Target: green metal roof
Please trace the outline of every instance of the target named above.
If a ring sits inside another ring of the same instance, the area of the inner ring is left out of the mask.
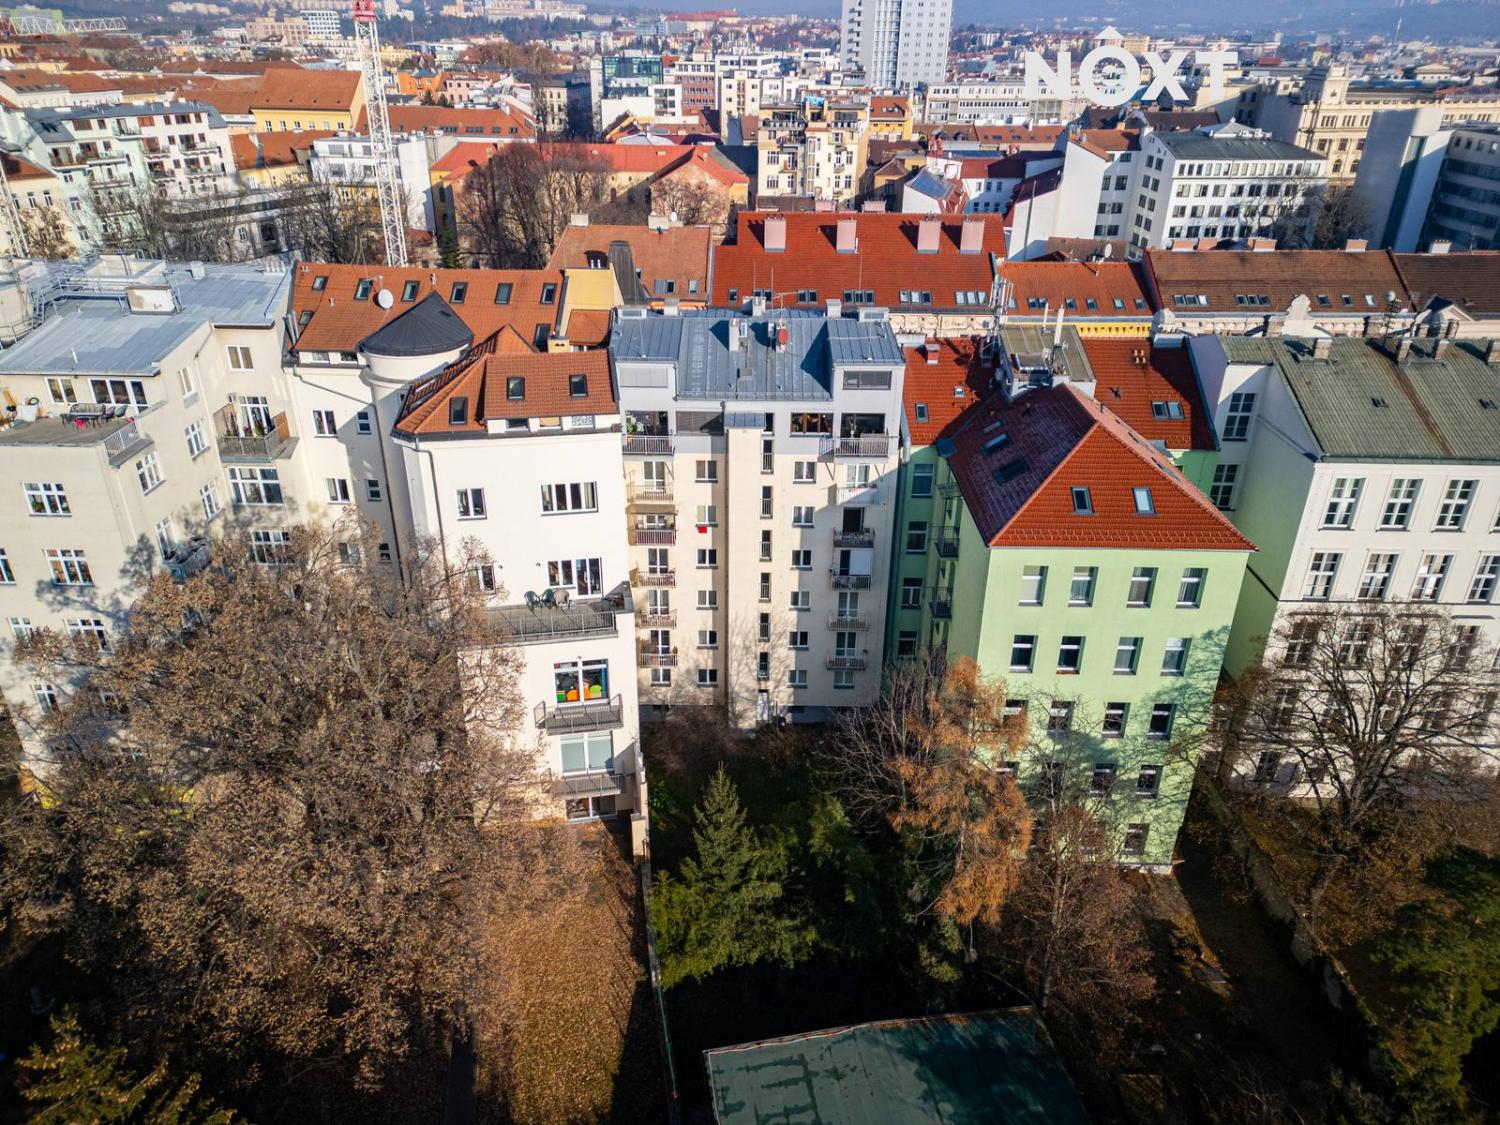
[[[1002,1011],[872,1023],[705,1051],[716,1120],[722,1125],[901,1125],[931,1122],[953,1125],[1004,1122],[1010,1125],[1087,1123],[1088,1116],[1042,1025],[1028,1007]]]
[[[1427,339],[1413,341],[1409,355],[1399,364],[1383,342],[1373,338],[1333,338],[1327,359],[1316,359],[1310,339],[1227,336],[1219,337],[1230,363],[1277,364],[1324,456],[1331,459],[1414,461],[1500,462],[1500,365],[1485,363],[1487,341],[1449,340],[1442,358],[1436,358],[1440,341]]]

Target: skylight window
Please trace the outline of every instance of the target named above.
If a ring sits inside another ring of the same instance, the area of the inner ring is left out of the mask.
[[[1151,489],[1147,487],[1137,487],[1132,490],[1136,513],[1141,514],[1154,514],[1154,504]]]
[[[982,453],[986,455],[991,455],[1003,448],[1010,442],[1010,436],[1006,433],[1002,432],[993,436],[985,441],[981,448]]]
[[[1071,492],[1073,511],[1077,514],[1093,514],[1091,492],[1088,486],[1073,486]]]
[[[358,280],[354,295],[354,300],[358,301],[367,300],[371,293],[373,286],[373,280],[367,278]]]

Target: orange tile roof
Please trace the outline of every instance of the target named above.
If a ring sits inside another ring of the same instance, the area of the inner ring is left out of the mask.
[[[1386,252],[1348,252],[1340,250],[1279,250],[1273,251],[1217,250],[1196,252],[1148,250],[1145,256],[1149,284],[1160,307],[1188,313],[1250,312],[1262,314],[1285,311],[1296,296],[1305,295],[1310,299],[1312,312],[1378,315],[1386,310],[1389,293],[1404,305],[1406,297],[1403,280]],[[1174,297],[1179,294],[1207,298],[1190,307],[1174,309]],[[1246,305],[1239,300],[1242,296],[1268,299],[1264,304]]]
[[[929,340],[920,347],[905,349],[906,363],[903,389],[906,420],[913,445],[930,445],[953,428],[965,411],[978,404],[993,387],[994,366],[980,361],[977,340],[968,338]],[[916,407],[921,404],[927,420],[918,420]],[[957,388],[963,388],[962,396],[956,393]]]
[[[250,82],[232,82],[217,81],[209,85],[204,85],[200,82],[187,83],[173,79],[168,88],[187,91],[191,86],[193,99],[212,106],[225,116],[249,116],[256,99],[258,85]],[[152,92],[144,89],[140,92]]]
[[[903,118],[909,111],[909,98],[896,96],[875,96],[870,99],[870,114],[872,121],[878,118],[891,119]]]
[[[1146,338],[1116,338],[1081,336],[1080,341],[1097,381],[1094,397],[1148,440],[1164,442],[1168,449],[1210,451],[1217,449],[1209,413],[1204,404],[1187,347],[1153,347]],[[1181,409],[1181,419],[1155,417],[1155,403],[1176,403]]]
[[[13,182],[34,179],[57,179],[56,175],[50,170],[25,159],[11,154],[0,154],[6,179]]]
[[[252,134],[232,134],[230,139],[237,169],[245,170],[261,168],[287,167],[298,163],[297,152],[311,149],[315,140],[338,135],[335,131],[309,130],[297,132],[259,132]]]
[[[252,108],[264,110],[311,110],[348,112],[354,106],[363,79],[358,71],[273,68],[267,70],[258,86]]]
[[[1460,253],[1434,254],[1399,253],[1391,255],[1415,309],[1423,309],[1436,298],[1448,300],[1467,315],[1477,317],[1493,317],[1500,313],[1500,251],[1470,251]]]
[[[982,291],[986,305],[995,275],[991,256],[1004,253],[1003,220],[998,216],[942,216],[938,253],[921,255],[916,250],[921,214],[785,212],[787,251],[767,253],[763,244],[766,212],[739,212],[735,241],[716,248],[713,265],[714,304],[732,304],[749,298],[754,289],[772,289],[781,305],[795,305],[797,291],[816,290],[819,304],[829,298],[841,298],[845,290],[872,290],[875,305],[893,308],[971,309],[979,313],[983,307],[959,306],[956,293]],[[984,222],[983,252],[967,255],[958,252],[964,219]],[[836,251],[838,222],[854,221],[858,238],[855,254]],[[915,306],[902,303],[901,291],[919,288],[932,294],[931,305]],[[733,302],[727,296],[731,289],[738,294]]]
[[[1117,261],[1092,262],[1008,261],[1001,268],[1002,277],[1009,283],[1011,297],[1008,310],[1013,316],[1040,315],[1043,304],[1052,314],[1061,308],[1067,317],[1150,316],[1153,307],[1136,264]]]
[[[538,326],[545,326],[550,334],[555,324],[562,287],[562,275],[552,270],[432,270],[423,268],[298,262],[294,269],[290,308],[299,327],[296,350],[354,352],[364,339],[435,290],[446,300],[478,340],[484,340],[506,326],[514,326],[522,341],[534,341]],[[389,289],[396,299],[390,310],[380,308],[375,299],[381,288]],[[356,301],[353,296],[361,279],[374,280],[368,299]],[[452,299],[455,282],[467,285],[466,299],[455,303]],[[500,285],[511,285],[508,304],[495,304]],[[549,283],[556,286],[550,303],[542,303],[543,288]],[[404,301],[406,282],[417,283],[411,299]],[[313,288],[319,277],[326,278],[322,289]]]
[[[1036,148],[1052,148],[1064,130],[1062,126],[1035,126],[920,123],[913,128],[916,134],[953,141],[966,140],[982,144],[1013,145]]]
[[[611,414],[618,412],[607,352],[601,350],[517,355],[492,352],[478,357],[441,378],[425,396],[406,402],[394,427],[400,433],[416,435],[486,434],[486,421],[514,417],[559,417],[564,415]],[[457,396],[469,399],[464,423],[452,426],[446,405]],[[585,375],[587,394],[578,397],[571,393],[571,376]],[[523,397],[516,399],[508,396],[508,379],[523,377]]]
[[[642,226],[592,224],[565,228],[548,265],[549,269],[585,268],[607,256],[611,242],[624,241],[630,245],[634,264],[647,291],[654,297],[672,295],[684,300],[707,302],[709,266],[713,243],[711,230],[706,227],[677,227],[654,231]],[[673,282],[671,294],[657,292],[657,281]]]
[[[1066,547],[1156,550],[1254,550],[1253,544],[1173,467],[1170,461],[1120,419],[1070,385],[1061,384],[1028,392],[1009,402],[998,391],[970,413],[953,437],[954,451],[948,460],[969,510],[986,542],[993,547]],[[1077,486],[1089,488],[1091,513],[1075,512],[1071,489]],[[1137,512],[1133,491],[1137,486],[1151,489],[1152,515]],[[1002,433],[1010,439],[997,449],[986,450]]]
[[[607,343],[610,333],[611,315],[610,310],[576,309],[570,311],[565,324],[561,325],[558,335],[574,345],[592,348],[602,347]]]
[[[389,107],[389,118],[392,129],[399,132],[423,131],[476,137],[533,138],[536,134],[535,123],[523,115],[506,110],[486,108],[454,108],[438,106],[408,105]]]
[[[1070,138],[1072,142],[1098,154],[1139,150],[1140,146],[1140,135],[1138,130],[1099,129],[1083,129],[1072,134]]]

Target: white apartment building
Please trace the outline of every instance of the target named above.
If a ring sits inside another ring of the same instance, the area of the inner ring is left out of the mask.
[[[1235,675],[1256,659],[1258,642],[1302,612],[1338,603],[1410,602],[1443,606],[1453,616],[1455,653],[1490,668],[1500,636],[1500,345],[1486,340],[1198,336],[1187,341],[1220,441],[1220,456],[1208,495],[1258,547],[1242,586],[1225,667]]]
[[[835,100],[810,95],[793,102],[767,104],[762,107],[757,138],[757,197],[802,196],[828,201],[852,200],[859,192],[868,140],[869,105],[863,101]]]
[[[826,316],[813,310],[766,310],[758,300],[746,315],[717,310],[617,310],[611,348],[622,412],[632,574],[642,638],[640,701],[654,712],[677,706],[720,707],[743,727],[759,721],[821,719],[837,708],[870,704],[879,690],[898,469],[897,433],[904,375],[903,355],[883,310],[862,310],[857,317]]]
[[[1033,125],[1060,124],[1075,119],[1087,104],[1081,95],[1064,100],[1045,94],[1036,98],[1027,98],[1023,77],[1018,75],[989,80],[933,84],[926,90],[919,115],[920,119],[931,124],[1010,124]]]
[[[952,15],[952,0],[842,0],[841,49],[844,70],[861,72],[867,85],[880,90],[897,90],[940,83],[946,78]]]

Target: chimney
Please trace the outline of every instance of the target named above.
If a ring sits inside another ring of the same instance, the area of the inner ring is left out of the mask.
[[[1452,247],[1451,240],[1435,240],[1430,243],[1429,249],[1429,253],[1434,254],[1445,254],[1449,253]]]
[[[1254,237],[1249,240],[1249,249],[1254,252],[1273,251],[1277,249],[1277,240],[1273,238],[1261,237]]]
[[[825,304],[826,312],[826,316],[831,319],[836,319],[842,317],[842,301],[838,298],[827,298]]]
[[[929,339],[924,342],[923,347],[925,362],[929,365],[936,365],[939,361],[939,346],[936,340]]]
[[[1409,337],[1400,337],[1395,342],[1394,358],[1398,364],[1406,362],[1409,357],[1412,347],[1412,339]]]
[[[1313,358],[1319,360],[1328,360],[1331,356],[1332,337],[1321,337],[1315,338],[1313,342]]]
[[[814,201],[814,211],[820,213],[833,213],[836,209],[836,201],[819,199]]]
[[[838,253],[850,254],[857,251],[857,227],[856,220],[852,218],[840,218],[837,222],[836,249]]]
[[[877,200],[867,200],[861,206],[861,211],[865,213],[884,213],[888,210],[887,205],[887,201],[883,199]]]
[[[968,255],[979,254],[982,249],[984,222],[983,218],[965,218],[962,225],[960,253]]]
[[[751,301],[751,315],[754,317],[763,317],[766,312],[767,303],[765,297],[761,295],[753,295]]]
[[[1443,361],[1452,345],[1451,339],[1447,337],[1442,337],[1434,344],[1433,359],[1436,361]]]
[[[784,252],[786,248],[786,221],[783,214],[770,214],[765,218],[763,237],[765,251],[769,253],[777,253]]]
[[[573,227],[583,227],[585,228],[589,226],[589,215],[585,212],[575,212],[570,214],[569,221],[569,225]]]
[[[1485,363],[1490,366],[1500,366],[1500,339],[1491,338],[1486,344],[1484,349],[1483,356]]]
[[[1351,239],[1346,240],[1345,251],[1353,253],[1358,252],[1365,252],[1368,248],[1368,241],[1365,239]]]
[[[917,253],[922,254],[934,254],[938,252],[941,227],[941,220],[934,218],[924,218],[919,221],[918,228]]]

